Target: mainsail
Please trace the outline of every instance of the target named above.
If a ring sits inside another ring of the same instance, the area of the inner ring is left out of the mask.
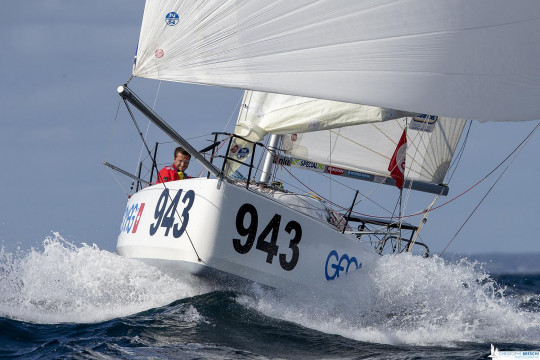
[[[401,111],[370,106],[346,103],[327,100],[251,91],[245,91],[242,103],[234,133],[242,137],[234,139],[229,155],[238,161],[245,162],[253,151],[253,143],[261,140],[269,133],[274,135],[311,132],[385,121],[402,117],[412,114]],[[230,162],[227,167],[227,172],[231,174],[239,167],[239,162]],[[248,142],[241,139],[246,139],[251,142]],[[243,150],[240,154],[239,149]]]
[[[404,128],[408,125],[407,136],[407,147],[405,176],[407,180],[431,184],[442,184],[464,127],[466,121],[462,119],[442,118],[434,116],[421,116],[412,118],[403,118],[384,122],[302,134],[291,134],[283,137],[283,147],[287,155],[313,162],[326,164],[332,167],[332,173],[341,175],[346,171],[354,177],[361,179],[386,183],[390,174],[387,168]],[[368,178],[368,174],[373,176]]]
[[[153,0],[146,3],[134,72],[135,76],[163,80],[207,84],[347,102],[442,116],[494,121],[535,120],[540,114],[540,3],[536,0],[512,2],[504,0],[444,0],[426,3],[420,0],[342,1],[337,0],[293,1]]]
[[[414,189],[446,194],[447,189],[431,185],[442,185],[466,121],[462,119],[422,115],[413,115],[388,109],[307,98],[246,91],[235,131],[236,134],[253,141],[260,141],[266,133],[277,134],[287,134],[282,137],[284,154],[288,157],[281,157],[280,161],[282,165],[296,166],[320,172],[324,171],[336,175],[342,175],[363,180],[392,184],[393,180],[389,176],[388,165],[404,127],[408,127],[408,145],[405,177],[410,181],[426,185],[414,184]],[[236,138],[229,155],[237,160],[242,161],[248,158],[252,151],[250,144]],[[233,162],[228,170],[232,172],[238,168],[238,162]]]
[[[339,128],[341,127],[385,121],[411,115],[411,113],[391,109],[326,100],[252,91],[246,91],[244,97],[236,128],[235,133],[242,136],[250,136],[251,141],[260,141],[267,133],[276,134],[283,134],[300,133]],[[257,136],[251,134],[255,132]]]

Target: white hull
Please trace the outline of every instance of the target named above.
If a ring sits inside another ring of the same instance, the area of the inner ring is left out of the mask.
[[[331,227],[258,192],[214,179],[197,178],[154,185],[144,189],[133,195],[128,202],[117,244],[117,252],[124,257],[141,259],[175,276],[180,276],[186,272],[197,275],[227,276],[244,279],[276,288],[282,288],[287,286],[322,287],[353,271],[366,272],[380,256],[370,247],[360,243],[355,239],[340,233]]]

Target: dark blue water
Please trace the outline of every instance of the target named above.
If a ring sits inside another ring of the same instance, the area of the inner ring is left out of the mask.
[[[255,287],[236,289],[220,288],[196,278],[174,280],[145,265],[90,246],[73,246],[57,236],[44,242],[43,248],[16,255],[2,251],[0,267],[0,358],[40,359],[45,358],[110,359],[263,359],[267,358],[394,359],[487,359],[492,342],[502,351],[540,350],[540,274],[489,275],[479,264],[465,260],[452,262],[438,258],[426,259],[406,255],[385,257],[372,272],[369,282],[343,284],[348,288],[347,294],[335,292],[333,296],[304,293],[280,294]]]

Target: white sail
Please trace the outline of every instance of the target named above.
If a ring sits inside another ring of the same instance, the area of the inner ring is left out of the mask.
[[[172,81],[200,83],[364,104],[413,112],[471,119],[502,121],[539,119],[540,113],[540,2],[536,0],[509,1],[503,0],[443,0],[428,2],[417,0],[348,1],[328,0],[313,1],[299,0],[293,1],[153,0],[146,3],[134,72],[135,76]]]
[[[406,169],[406,179],[431,184],[442,184],[464,127],[465,120],[422,115],[405,118],[403,112],[367,106],[301,97],[246,91],[234,133],[253,142],[260,141],[267,133],[283,134],[283,149],[290,158],[281,164],[305,167],[338,175],[343,175],[373,181],[382,181],[389,176],[388,166],[404,127],[408,124],[408,147]],[[230,175],[239,168],[239,162],[247,162],[253,151],[253,145],[236,137],[230,147],[229,156],[237,161],[229,163],[226,169]],[[430,187],[422,190],[439,193],[442,188]]]
[[[253,145],[243,139],[253,142],[261,141],[268,133],[275,134],[285,134],[309,132],[384,121],[405,116],[410,113],[395,110],[369,106],[318,99],[252,91],[245,91],[242,103],[234,133],[242,137],[234,139],[228,155],[238,161],[245,162],[253,152]],[[228,174],[231,174],[239,168],[239,162],[230,162],[226,169]]]
[[[424,117],[416,118],[404,118],[378,123],[347,127],[339,129],[301,134],[287,135],[283,137],[283,147],[287,155],[317,163],[329,165],[331,173],[340,174],[347,170],[361,172],[358,177],[365,173],[376,175],[381,177],[380,181],[389,176],[388,166],[404,128],[408,122],[405,179],[433,184],[442,184],[448,169],[465,124],[465,120],[452,118]]]
[[[300,133],[331,129],[354,125],[385,121],[410,115],[410,113],[377,107],[318,99],[252,91],[246,91],[244,96],[235,131],[236,134],[248,138],[252,141],[259,141],[267,134],[281,134]]]

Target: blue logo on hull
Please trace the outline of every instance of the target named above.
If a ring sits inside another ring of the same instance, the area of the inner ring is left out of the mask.
[[[325,268],[325,275],[327,280],[333,280],[339,277],[340,272],[347,274],[350,269],[351,269],[351,265],[354,265],[354,270],[358,270],[362,267],[362,263],[359,263],[355,257],[350,257],[346,254],[342,254],[341,258],[336,250],[332,250],[329,254],[326,261]]]

